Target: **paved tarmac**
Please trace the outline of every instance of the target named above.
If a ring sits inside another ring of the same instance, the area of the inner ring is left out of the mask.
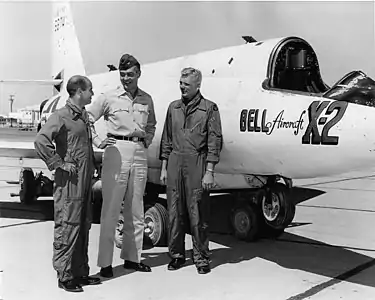
[[[135,299],[170,300],[244,299],[296,300],[309,299],[375,299],[375,238],[373,226],[375,219],[375,177],[371,176],[373,172],[354,172],[346,176],[309,180],[294,181],[297,186],[293,191],[293,199],[298,203],[294,222],[278,240],[263,239],[253,243],[242,242],[227,234],[212,234],[210,245],[212,252],[212,273],[205,275],[198,275],[190,259],[185,268],[172,272],[166,269],[169,259],[165,246],[144,250],[144,262],[152,266],[152,273],[126,272],[119,257],[120,250],[115,247],[114,262],[114,278],[103,282],[101,285],[84,287],[84,293],[72,294],[57,288],[56,274],[52,267],[53,204],[50,198],[41,198],[32,206],[20,205],[18,197],[10,197],[9,193],[18,191],[18,185],[12,185],[5,182],[18,179],[19,163],[16,159],[0,159],[0,298],[5,300],[80,299],[96,300],[103,299]],[[90,232],[89,256],[92,275],[100,271],[96,264],[98,247],[99,225],[94,223]],[[40,161],[24,160],[24,166],[32,166],[36,170],[46,170]],[[186,244],[189,258],[191,247],[191,238],[187,235]]]

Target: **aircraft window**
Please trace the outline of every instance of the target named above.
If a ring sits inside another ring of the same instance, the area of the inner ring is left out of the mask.
[[[282,42],[271,57],[270,61],[268,79],[269,77],[268,87],[270,88],[288,90],[310,93],[323,93],[329,88],[323,81],[320,74],[319,67],[316,55],[311,46],[301,39],[293,38]]]

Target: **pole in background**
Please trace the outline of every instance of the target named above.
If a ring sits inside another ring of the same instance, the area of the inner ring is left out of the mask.
[[[13,111],[13,105],[14,99],[14,95],[10,95],[9,101],[10,103],[10,113],[14,112]]]

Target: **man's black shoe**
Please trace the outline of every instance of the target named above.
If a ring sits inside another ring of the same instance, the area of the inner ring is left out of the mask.
[[[168,265],[168,270],[177,270],[181,268],[185,263],[185,259],[181,258],[174,258],[176,259],[172,259]]]
[[[77,279],[78,284],[83,285],[81,286],[88,285],[96,285],[101,283],[101,279],[96,277],[89,276],[85,276]]]
[[[59,280],[58,281],[58,287],[65,290],[65,291],[72,292],[83,292],[81,285],[80,285],[73,280],[70,280],[63,282]]]
[[[113,277],[113,270],[111,264],[110,266],[106,266],[108,267],[101,268],[100,272],[100,276],[107,278],[109,278]]]
[[[129,261],[125,261],[123,267],[126,269],[131,269],[142,272],[151,272],[151,268],[148,266],[142,263],[138,263]]]
[[[209,266],[200,266],[196,268],[198,269],[197,270],[199,274],[206,274],[211,272],[211,270]]]

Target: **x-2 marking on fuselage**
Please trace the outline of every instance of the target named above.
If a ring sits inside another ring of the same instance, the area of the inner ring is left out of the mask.
[[[308,116],[309,122],[302,137],[302,144],[325,145],[338,145],[339,136],[329,136],[329,130],[341,120],[347,108],[348,104],[346,101],[317,101],[312,102],[308,108]],[[280,111],[278,115],[271,121],[267,121],[267,109],[263,109],[260,117],[260,109],[243,109],[240,114],[240,132],[261,132],[271,136],[275,129],[286,128],[293,128],[295,136],[304,129],[304,122],[303,117],[307,110],[303,110],[298,120],[292,121],[284,121],[283,115],[285,110]],[[331,120],[327,122],[327,117],[336,109],[336,115]],[[324,125],[321,135],[319,134],[318,125]],[[326,108],[325,116],[321,116],[324,110]]]

